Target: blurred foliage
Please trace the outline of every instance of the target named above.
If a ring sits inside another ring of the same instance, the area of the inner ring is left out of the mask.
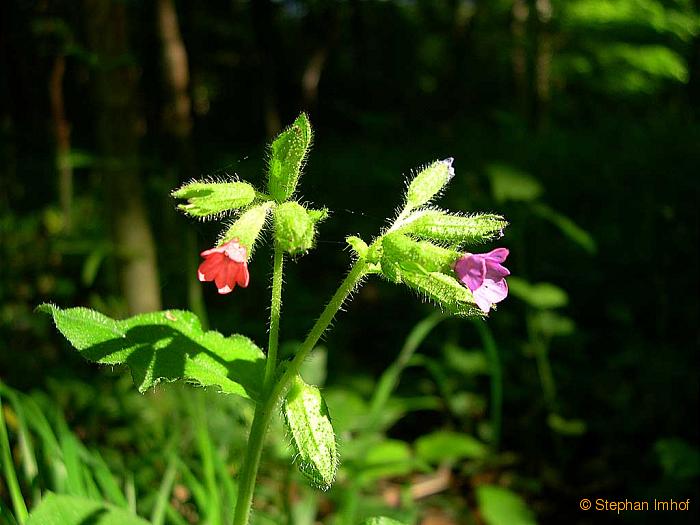
[[[335,489],[315,492],[288,462],[291,451],[281,423],[268,436],[274,455],[263,467],[256,511],[259,523],[352,524],[380,515],[406,523],[587,523],[577,504],[581,497],[700,500],[697,325],[700,16],[693,0],[474,0],[348,1],[174,2],[190,73],[191,135],[181,143],[169,133],[156,2],[122,2],[129,53],[110,64],[89,44],[90,20],[78,3],[55,0],[0,2],[0,396],[21,491],[31,511],[49,490],[60,496],[101,500],[159,523],[228,523],[252,407],[244,401],[171,384],[139,396],[127,373],[86,365],[33,309],[42,302],[95,308],[116,319],[129,315],[119,279],[122,254],[111,236],[109,169],[137,165],[157,249],[163,305],[194,309],[186,278],[195,253],[211,245],[218,232],[176,214],[168,191],[201,175],[260,184],[265,137],[305,108],[318,134],[307,169],[303,199],[327,204],[332,215],[320,228],[318,249],[289,267],[285,282],[283,334],[291,346],[303,335],[346,266],[345,236],[373,234],[398,199],[405,172],[433,160],[454,157],[457,174],[445,199],[447,208],[494,211],[512,224],[498,244],[510,248],[511,295],[488,320],[489,334],[464,321],[441,321],[403,363],[399,343],[427,313],[398,288],[372,281],[359,293],[309,366],[305,380],[322,388],[338,437],[342,464]],[[107,156],[99,147],[98,114],[106,102],[95,92],[96,74],[126,64],[136,67],[139,158]],[[259,344],[265,340],[269,246],[259,246],[249,288],[226,298],[204,290],[210,325],[225,333],[247,333]],[[71,150],[58,153],[48,87],[57,57],[66,57],[63,93]],[[60,200],[59,169],[73,169],[73,198],[69,217]],[[0,522],[14,523],[6,478],[0,479]],[[644,523],[649,517],[634,512],[625,521]]]

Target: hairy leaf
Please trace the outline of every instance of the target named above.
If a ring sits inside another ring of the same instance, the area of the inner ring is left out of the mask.
[[[144,392],[162,380],[171,381],[182,379],[193,381],[204,386],[216,385],[224,392],[257,400],[261,391],[264,365],[264,354],[251,340],[241,335],[226,337],[215,331],[203,332],[198,318],[189,311],[171,310],[142,314],[123,320],[114,320],[95,311],[85,308],[62,309],[50,304],[43,304],[37,310],[51,314],[58,329],[87,360],[103,364],[127,364],[131,370],[132,376],[140,392]]]

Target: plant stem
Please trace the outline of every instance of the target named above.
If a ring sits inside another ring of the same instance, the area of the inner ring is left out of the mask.
[[[15,518],[19,524],[23,524],[26,520],[28,516],[28,511],[21,492],[15,470],[7,431],[5,424],[1,398],[0,400],[0,448],[4,474],[12,502],[15,513]]]
[[[270,390],[266,390],[266,397],[256,406],[247,448],[239,480],[238,495],[234,517],[234,525],[248,525],[254,490],[265,435],[273,414],[286,393],[304,361],[329,325],[337,312],[347,298],[357,286],[368,271],[368,264],[361,258],[353,266],[325,308],[281,377]]]
[[[284,258],[282,249],[275,242],[274,255],[270,321],[268,348],[264,379],[264,391],[266,392],[270,389],[274,376],[277,364],[278,341],[281,311],[281,301],[283,277],[283,266]]]
[[[490,381],[491,389],[491,407],[492,445],[494,449],[498,449],[501,435],[502,417],[502,397],[503,393],[502,376],[502,370],[498,353],[498,349],[492,334],[486,323],[481,320],[475,320],[474,323],[480,335],[489,364],[491,375]]]

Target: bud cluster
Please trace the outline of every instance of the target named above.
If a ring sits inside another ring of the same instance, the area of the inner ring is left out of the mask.
[[[269,215],[273,217],[275,244],[285,252],[294,255],[304,253],[313,247],[316,234],[316,225],[329,216],[326,209],[316,210],[310,209],[291,199],[295,191],[310,147],[313,134],[307,116],[302,113],[289,128],[285,129],[270,145],[267,183],[269,195],[259,192],[249,183],[237,181],[224,182],[210,181],[194,181],[186,184],[171,194],[177,199],[186,199],[186,203],[178,205],[178,209],[191,216],[205,220],[219,218],[230,213],[238,213],[237,218],[227,226],[218,239],[217,247],[234,240],[246,249],[248,259],[252,254],[256,242],[268,222]]]
[[[403,283],[424,297],[435,302],[446,311],[458,316],[480,316],[483,312],[477,307],[472,291],[455,277],[454,265],[463,255],[462,250],[468,246],[485,242],[500,237],[507,223],[502,216],[493,214],[477,214],[466,216],[427,206],[445,187],[454,175],[453,158],[433,162],[419,172],[409,184],[403,209],[391,227],[369,248],[356,237],[347,240],[359,255],[363,249],[367,254],[377,245],[380,253],[378,272],[392,283]]]

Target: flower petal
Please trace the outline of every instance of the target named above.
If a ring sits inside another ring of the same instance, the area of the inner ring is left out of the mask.
[[[485,279],[491,279],[497,281],[509,275],[510,275],[510,271],[506,268],[500,264],[488,259],[484,262],[486,263],[486,268]]]
[[[200,281],[212,281],[225,267],[226,256],[222,254],[214,254],[207,257],[205,261],[201,263],[198,269],[198,277]]]
[[[496,263],[501,263],[505,261],[509,254],[509,250],[506,248],[497,248],[480,256],[485,257],[483,258],[487,259]]]
[[[486,266],[485,262],[481,256],[468,254],[459,259],[455,266],[455,272],[457,273],[458,279],[472,291],[476,290],[481,286],[486,275]]]
[[[249,272],[247,267],[247,263],[243,262],[240,266],[238,274],[236,281],[241,288],[246,288],[249,283]]]
[[[508,296],[508,287],[506,281],[502,279],[498,281],[494,281],[490,279],[485,279],[480,287],[472,293],[477,304],[484,313],[488,313],[492,304],[500,302]]]

